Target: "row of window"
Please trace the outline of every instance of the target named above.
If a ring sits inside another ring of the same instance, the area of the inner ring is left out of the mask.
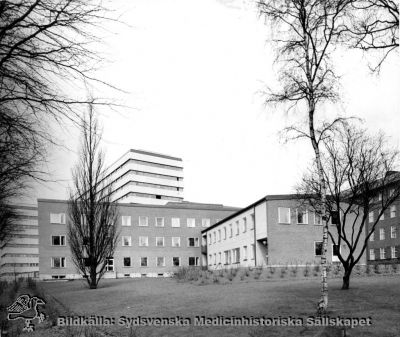
[[[66,235],[58,235],[56,236],[52,236],[52,246],[66,246]],[[199,238],[195,237],[188,237],[187,240],[187,247],[199,247]],[[149,247],[149,236],[139,236],[139,247]],[[122,246],[132,246],[132,236],[122,236]],[[155,237],[155,247],[165,247],[165,237]],[[181,237],[171,237],[171,247],[181,247]]]
[[[66,257],[51,257],[51,267],[55,269],[66,268]],[[166,257],[155,257],[155,266],[160,267],[166,267]],[[199,266],[199,257],[188,257],[188,266]],[[114,271],[114,258],[108,258],[106,264],[106,271]],[[123,257],[123,267],[133,267],[132,257]],[[149,267],[149,257],[140,257],[139,264],[140,267]],[[181,257],[172,257],[171,262],[171,266],[181,266]]]
[[[50,223],[55,224],[66,224],[66,213],[50,213]],[[121,226],[127,227],[132,226],[132,216],[121,216]],[[138,221],[138,226],[145,227],[149,226],[149,217],[145,216],[139,216]],[[154,226],[157,227],[165,227],[165,217],[155,217]],[[196,227],[196,218],[186,218],[186,226],[190,228]],[[171,218],[171,227],[181,227],[181,218]],[[205,228],[210,226],[211,222],[210,218],[202,218],[201,221],[201,227]]]
[[[219,265],[223,264],[226,265],[235,264],[239,264],[241,260],[241,250],[242,252],[243,261],[247,261],[248,258],[254,260],[255,256],[255,245],[251,244],[250,252],[248,249],[248,246],[244,246],[241,248],[236,248],[222,252],[211,254],[209,254],[209,258],[208,263],[209,266],[213,265]],[[250,254],[250,256],[247,255]]]
[[[397,238],[397,227],[395,226],[391,226],[390,229],[390,238],[393,239]],[[386,235],[385,234],[385,230],[384,228],[380,228],[379,231],[379,240],[385,240]],[[369,239],[370,241],[374,241],[375,239],[375,234],[373,231]]]
[[[187,247],[199,247],[199,238],[194,237],[191,237],[187,238]],[[149,246],[149,237],[147,236],[139,236],[139,247],[145,247]],[[132,246],[132,237],[130,236],[122,236],[122,246]],[[171,246],[174,247],[181,247],[181,237],[172,237],[171,240]],[[155,240],[155,246],[158,247],[164,247],[165,245],[165,238],[163,237],[156,237]]]
[[[132,224],[132,217],[130,216],[121,216],[121,225],[124,226],[131,226]],[[165,225],[165,218],[163,217],[155,217],[154,226],[157,227],[164,227]],[[139,220],[138,225],[141,226],[149,226],[149,218],[146,216],[139,216]],[[194,218],[187,218],[186,221],[186,226],[190,228],[192,228],[196,227],[196,219]],[[179,218],[171,218],[171,227],[181,227],[181,219]],[[205,228],[210,226],[211,220],[208,218],[204,218],[202,219],[201,220],[201,227]]]
[[[390,246],[390,256],[387,256],[386,252],[386,248],[380,248],[379,251],[379,259],[386,259],[393,258],[391,259],[398,258],[398,252],[396,247],[392,246],[391,248]],[[376,260],[377,258],[375,254],[375,250],[374,249],[370,249],[370,260]]]
[[[278,207],[278,223],[285,224],[291,224],[291,208],[285,207]],[[305,210],[298,208],[295,210],[296,214],[296,223],[299,224],[311,224],[311,219],[310,219],[308,210]],[[321,215],[315,212],[309,212],[313,214],[313,225],[322,225],[322,220]],[[337,216],[338,218],[338,212],[331,212],[331,224],[336,224],[338,221]]]
[[[155,260],[155,266],[158,267],[165,267],[166,265],[166,258],[164,257],[156,257]],[[188,265],[191,266],[199,266],[199,257],[188,257]],[[123,267],[132,267],[132,258],[130,257],[123,257]],[[140,261],[139,265],[142,267],[148,267],[149,265],[149,258],[147,257],[140,257]],[[181,257],[172,257],[171,261],[171,265],[174,266],[181,266]],[[107,270],[111,271],[108,267]]]
[[[375,214],[373,213],[377,213],[376,215],[379,216],[379,215],[382,211],[383,210],[379,210],[374,212],[374,211],[369,212],[369,217],[368,215],[369,223],[373,223],[375,221]],[[396,205],[391,205],[389,209],[389,214],[390,218],[392,218],[396,217],[397,209]],[[380,220],[384,220],[385,218],[385,213],[384,211],[379,219]]]
[[[243,217],[242,221],[238,220],[226,226],[221,229],[214,230],[213,232],[208,234],[208,244],[210,245],[214,243],[219,242],[222,240],[226,240],[228,236],[231,238],[235,235],[238,236],[241,232],[245,233],[249,230],[254,230],[254,216],[252,213],[250,222],[248,225],[247,217]]]

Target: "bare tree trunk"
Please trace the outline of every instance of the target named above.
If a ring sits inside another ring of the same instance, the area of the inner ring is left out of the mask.
[[[321,190],[321,209],[323,229],[323,245],[321,259],[321,297],[318,306],[317,310],[318,314],[325,314],[328,306],[328,294],[327,271],[327,255],[328,233],[328,227],[326,211],[326,185],[319,147],[316,138],[314,126],[314,115],[315,109],[314,102],[311,100],[309,103],[309,120],[310,136],[312,145],[314,150],[318,173],[319,183]]]
[[[348,290],[350,286],[350,278],[352,271],[352,266],[344,266],[344,273],[342,287],[341,289],[344,290]]]
[[[97,283],[96,276],[97,278],[96,269],[96,265],[94,265],[92,264],[90,268],[90,289],[96,289],[97,287]]]

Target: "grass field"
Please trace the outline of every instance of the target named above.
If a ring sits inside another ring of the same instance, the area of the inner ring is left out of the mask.
[[[122,316],[133,317],[139,316],[156,317],[193,317],[205,315],[209,317],[226,316],[284,317],[289,316],[306,318],[315,314],[316,301],[319,297],[319,280],[286,280],[266,281],[252,280],[227,284],[215,284],[201,285],[189,283],[179,283],[173,279],[146,279],[103,280],[100,284],[100,289],[88,290],[82,281],[62,282],[45,282],[40,285],[47,296],[53,297],[63,312],[63,306],[69,309],[70,314],[81,315],[99,315],[118,318]],[[346,330],[347,336],[378,336],[383,337],[400,336],[400,276],[375,276],[352,279],[351,289],[347,291],[340,290],[340,279],[331,280],[329,284],[329,316],[334,317],[372,317],[372,326],[352,328]],[[101,328],[105,335],[122,336],[218,336],[343,336],[342,330],[334,328],[308,327],[239,327],[235,326],[215,327],[201,327],[192,325],[182,327],[139,327],[133,332],[125,327],[117,326]],[[52,335],[58,335],[61,329],[53,330]],[[39,329],[35,335],[42,336]]]

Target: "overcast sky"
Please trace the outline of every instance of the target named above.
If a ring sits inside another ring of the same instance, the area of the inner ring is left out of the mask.
[[[208,202],[236,206],[245,206],[267,194],[282,194],[291,192],[312,158],[311,144],[306,141],[284,144],[278,134],[286,126],[303,117],[300,110],[297,116],[287,115],[282,108],[264,107],[264,87],[276,85],[276,74],[273,65],[274,52],[268,42],[268,29],[259,18],[250,1],[232,0],[131,0],[128,5],[125,1],[112,1],[117,10],[124,12],[123,20],[131,26],[120,25],[104,38],[107,56],[111,62],[98,76],[127,91],[126,95],[111,91],[107,94],[132,108],[122,108],[117,111],[101,111],[100,121],[104,128],[103,141],[107,162],[111,163],[131,148],[159,152],[184,158],[184,198],[189,201]],[[371,133],[382,129],[389,136],[393,145],[399,146],[400,138],[399,72],[400,66],[398,54],[393,54],[377,77],[368,72],[368,59],[358,52],[345,51],[335,59],[336,68],[341,77],[342,103],[326,108],[323,113],[332,116],[336,114],[362,117]],[[55,134],[67,148],[52,148],[48,166],[53,182],[35,187],[32,197],[65,199],[78,147],[78,132],[72,128],[61,130],[55,128]]]

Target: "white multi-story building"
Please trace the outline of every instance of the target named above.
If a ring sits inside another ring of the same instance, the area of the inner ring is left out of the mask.
[[[20,215],[15,228],[15,233],[9,242],[0,247],[0,278],[7,278],[5,279],[24,277],[37,277],[39,270],[39,249],[38,242],[39,238],[38,227],[38,208],[34,205],[19,205],[15,207]]]
[[[107,183],[112,183],[112,200],[124,203],[134,203],[163,205],[171,201],[176,202],[183,201],[183,163],[181,158],[174,157],[167,155],[151,152],[131,149],[120,158],[107,169],[106,174]]]

